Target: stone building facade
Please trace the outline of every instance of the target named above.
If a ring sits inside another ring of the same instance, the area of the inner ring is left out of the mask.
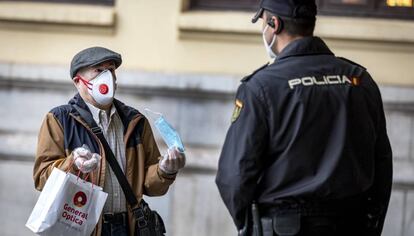
[[[45,114],[53,107],[67,102],[76,92],[69,78],[68,65],[74,54],[84,48],[95,45],[108,47],[123,54],[124,63],[118,73],[119,90],[116,94],[118,98],[142,111],[146,108],[164,113],[181,134],[187,149],[188,163],[166,196],[148,199],[152,206],[160,211],[166,222],[169,235],[235,235],[235,229],[215,186],[214,180],[220,151],[230,120],[235,92],[241,78],[266,62],[267,58],[261,40],[260,26],[250,24],[251,12],[235,11],[207,11],[190,9],[192,0],[174,0],[162,1],[140,0],[105,1],[113,4],[106,5],[86,4],[66,4],[27,0],[23,1],[0,1],[0,216],[0,235],[11,236],[33,235],[24,225],[39,195],[33,186],[32,173],[38,131]],[[385,104],[388,131],[394,152],[394,186],[383,236],[405,236],[414,235],[414,66],[414,22],[410,19],[392,19],[323,15],[318,18],[316,35],[322,37],[336,54],[357,61],[365,66],[380,86]],[[161,150],[166,151],[161,140],[157,137]]]

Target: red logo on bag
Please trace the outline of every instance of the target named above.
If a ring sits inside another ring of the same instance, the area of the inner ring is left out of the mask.
[[[87,200],[86,194],[84,192],[80,191],[78,192],[74,195],[73,202],[75,206],[80,207],[84,206],[86,204]]]

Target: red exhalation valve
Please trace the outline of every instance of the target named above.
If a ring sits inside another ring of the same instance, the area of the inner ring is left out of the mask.
[[[108,86],[105,84],[101,84],[99,87],[99,92],[102,94],[107,94],[109,90]]]

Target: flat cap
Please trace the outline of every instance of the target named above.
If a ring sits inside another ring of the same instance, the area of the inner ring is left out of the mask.
[[[259,9],[255,15],[252,19],[252,23],[256,23],[258,19],[262,16],[265,9],[277,15],[278,16],[297,19],[315,19],[317,12],[317,8],[315,0],[261,0],[259,5]]]
[[[74,56],[71,62],[70,71],[71,78],[73,78],[80,69],[91,66],[97,65],[103,62],[111,60],[114,61],[116,68],[117,68],[121,65],[122,61],[121,55],[117,53],[106,48],[100,47],[90,47],[79,52]]]

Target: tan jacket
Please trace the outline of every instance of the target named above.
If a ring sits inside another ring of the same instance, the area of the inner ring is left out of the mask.
[[[83,145],[80,143],[86,143],[91,147],[91,151],[99,153],[102,157],[99,169],[92,173],[88,179],[103,188],[105,177],[106,169],[110,168],[106,161],[104,151],[102,144],[75,110],[69,105],[64,105],[53,109],[47,114],[44,120],[39,133],[37,150],[34,168],[33,176],[36,189],[41,191],[45,184],[49,175],[54,167],[77,174],[72,164],[72,150]],[[125,174],[138,200],[142,198],[143,194],[150,196],[156,196],[165,194],[175,178],[175,175],[167,175],[160,170],[158,166],[159,159],[161,158],[148,121],[144,116],[134,109],[129,107],[114,99],[114,103],[125,126],[124,140],[126,145],[126,163]],[[76,95],[68,104],[76,104],[85,109],[86,106],[80,96]],[[134,232],[134,222],[131,213],[131,207],[128,206],[131,236]],[[101,230],[102,220],[101,218],[93,234],[94,235],[101,235]]]

